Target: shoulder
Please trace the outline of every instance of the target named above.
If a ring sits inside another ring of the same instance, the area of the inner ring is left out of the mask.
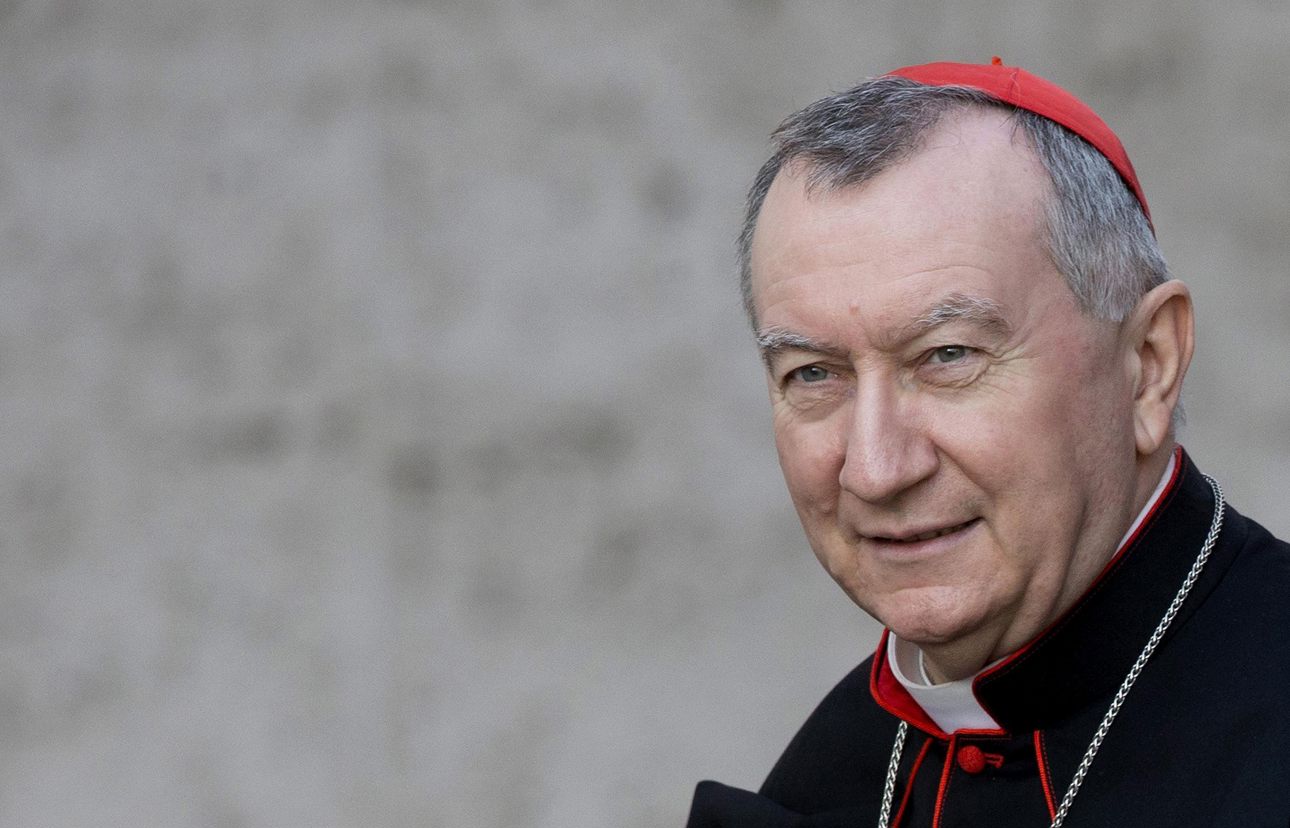
[[[1290,545],[1274,536],[1261,525],[1229,507],[1221,541],[1235,549],[1222,580],[1222,587],[1209,599],[1215,604],[1210,613],[1223,620],[1221,636],[1229,650],[1257,650],[1258,666],[1253,675],[1268,675],[1280,667],[1280,678],[1290,680],[1290,647],[1286,643],[1286,632],[1290,627]]]
[[[878,707],[871,694],[869,684],[873,658],[871,657],[854,669],[827,694],[794,737],[772,770],[760,792],[786,807],[805,813],[866,804],[880,791],[897,725],[896,719]]]
[[[1231,600],[1241,603],[1247,609],[1241,615],[1290,614],[1290,567],[1290,545],[1274,536],[1261,525],[1229,506],[1220,543],[1233,547],[1234,553],[1223,579]]]

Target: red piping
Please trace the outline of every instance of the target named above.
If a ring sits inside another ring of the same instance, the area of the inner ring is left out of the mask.
[[[1041,731],[1036,730],[1034,734],[1034,744],[1038,769],[1042,788],[1051,820],[1056,819],[1056,805],[1051,783],[1050,772],[1047,765],[1046,757],[1043,747]]]
[[[1174,468],[1169,480],[1149,512],[1139,524],[1133,533],[1117,551],[1111,562],[1114,563],[1129,547],[1133,545],[1152,521],[1166,499],[1167,495],[1172,492],[1181,475],[1183,463],[1182,446],[1177,446],[1174,451]],[[1100,574],[1098,580],[1102,579]]]
[[[949,739],[949,734],[944,731],[932,720],[895,676],[887,659],[889,630],[884,629],[871,669],[870,684],[871,694],[878,705],[888,712],[933,737],[943,741]],[[956,732],[962,735],[985,736],[1008,736],[1004,729],[963,729]]]
[[[948,743],[946,757],[937,795],[932,828],[939,828],[952,769],[956,738],[951,736]]]
[[[937,739],[944,740],[950,738],[925,712],[896,678],[887,662],[887,645],[890,632],[884,628],[873,662],[870,679],[870,690],[872,696],[880,707],[900,719],[907,722]]]
[[[918,754],[912,767],[899,807],[893,820],[890,824],[890,828],[898,828],[902,819],[913,790],[914,781],[924,759],[927,754],[932,743],[932,739],[926,739]]]

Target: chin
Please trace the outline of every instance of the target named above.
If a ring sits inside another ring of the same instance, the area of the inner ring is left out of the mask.
[[[933,590],[906,591],[877,602],[873,609],[865,609],[900,639],[923,646],[939,646],[949,644],[972,634],[983,627],[989,615],[986,607],[976,603],[963,601],[956,589],[938,588]]]

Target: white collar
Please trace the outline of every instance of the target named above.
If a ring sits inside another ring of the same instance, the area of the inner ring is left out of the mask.
[[[924,671],[922,651],[913,643],[901,640],[893,633],[888,636],[887,659],[894,676],[929,717],[947,734],[959,730],[999,729],[999,725],[978,702],[972,690],[975,676],[934,685]],[[1122,549],[1153,509],[1172,477],[1177,461],[1174,451],[1154,491],[1118,544],[1117,553]]]

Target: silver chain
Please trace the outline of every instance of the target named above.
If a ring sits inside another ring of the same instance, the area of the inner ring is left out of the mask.
[[[1221,532],[1225,510],[1223,493],[1220,485],[1206,474],[1205,478],[1214,493],[1215,504],[1211,527],[1198,555],[1177,593],[1121,685],[1096,731],[1058,808],[1050,828],[1060,828],[1064,821],[1093,761],[1124,701],[1149,659],[1160,643],[1201,573]],[[879,828],[888,828],[896,780],[908,730],[907,722],[902,721],[898,728],[889,763],[878,824]]]
[[[908,723],[902,720],[899,725],[894,742],[887,773],[879,819],[879,828],[888,828],[891,810],[893,802],[895,784],[900,762],[901,756],[908,731]]]

